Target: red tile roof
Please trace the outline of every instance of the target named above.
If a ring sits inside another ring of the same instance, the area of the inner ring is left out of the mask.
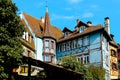
[[[48,12],[47,11],[45,17],[44,30],[44,36],[52,36],[51,32],[50,31],[51,26],[49,16]]]
[[[30,44],[30,42],[25,40],[26,39],[21,39],[22,44],[27,47],[34,51],[35,49],[35,47],[34,42],[32,37],[31,42]],[[28,34],[32,36],[30,30],[29,31],[28,27],[26,27],[27,26],[23,20],[21,20],[21,23],[25,26],[25,29],[28,33]],[[28,38],[29,40],[29,35]]]
[[[33,17],[23,12],[23,14],[28,23],[32,30],[37,36],[41,37],[43,34],[40,33],[42,33],[40,29],[41,24],[40,26],[41,22],[41,21],[37,19],[36,19]],[[43,25],[42,26],[43,28]]]
[[[57,40],[63,36],[62,31],[58,28],[50,24],[50,22],[44,22],[48,24],[47,25],[51,26],[47,29],[50,29],[48,30],[49,32],[46,31],[46,26],[45,28],[46,24],[43,24],[41,20],[35,18],[25,13],[22,14],[25,16],[25,17],[33,32],[38,36],[42,38],[45,34],[46,35],[47,32],[47,35],[50,34],[48,35],[56,39]],[[50,16],[47,14],[46,12],[46,16]],[[49,18],[50,17],[47,17],[47,21]],[[43,30],[44,31],[41,31],[41,27]],[[44,34],[44,32],[45,32],[45,33]]]
[[[80,33],[79,31],[75,31],[75,32],[66,37],[59,39],[58,42],[63,42],[61,41],[69,40],[73,38],[74,38],[88,34],[89,34],[96,31],[104,29],[101,25],[98,25],[94,26],[89,26],[89,27],[85,29],[85,31]]]

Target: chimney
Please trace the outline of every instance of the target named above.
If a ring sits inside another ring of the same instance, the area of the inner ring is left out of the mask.
[[[20,18],[22,21],[23,17],[23,12],[20,12]]]
[[[107,31],[110,35],[110,21],[109,17],[106,17],[105,20],[104,24],[106,32]]]
[[[42,15],[41,20],[41,21],[44,25],[45,19]]]
[[[88,26],[92,26],[92,22],[90,21],[88,21],[87,24]]]

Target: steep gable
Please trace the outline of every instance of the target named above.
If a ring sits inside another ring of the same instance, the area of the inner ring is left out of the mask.
[[[42,21],[31,16],[25,13],[23,13],[24,16],[32,30],[35,34],[36,35],[42,38],[45,34],[46,33],[44,33],[46,28],[44,27],[45,25],[46,24],[42,23]],[[63,36],[62,33],[62,31],[58,28],[50,24],[49,33],[47,33],[47,35],[50,34],[49,35],[57,40]],[[26,24],[25,22],[24,24]]]

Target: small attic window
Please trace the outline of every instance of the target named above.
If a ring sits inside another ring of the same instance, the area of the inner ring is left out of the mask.
[[[69,32],[65,32],[64,35],[65,37],[69,35]]]
[[[82,25],[79,29],[80,33],[84,31],[85,27],[83,26]]]
[[[43,29],[41,25],[39,26],[40,28],[41,33],[43,33]]]

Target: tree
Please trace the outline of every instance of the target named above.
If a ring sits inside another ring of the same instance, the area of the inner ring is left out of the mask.
[[[70,69],[74,71],[79,72],[84,74],[84,79],[87,80],[92,80],[92,77],[91,72],[89,72],[88,68],[83,65],[83,64],[78,61],[77,60],[75,56],[67,56],[62,58],[61,59],[61,66],[62,66],[67,69]]]
[[[84,66],[84,64],[80,63],[82,61],[77,61],[76,57],[74,56],[67,56],[62,58],[61,59],[61,66],[65,67],[64,68],[73,70],[77,72],[83,73],[84,75],[84,79],[87,80],[105,80],[105,72],[106,74],[105,69],[103,69],[103,68],[99,66],[91,65]]]
[[[106,72],[104,71],[106,70],[101,67],[96,66],[92,65],[91,64],[88,68],[89,70],[92,74],[93,79],[96,80],[105,80],[105,74]]]
[[[15,5],[11,0],[0,0],[0,80],[7,79],[5,78],[10,78],[11,76],[12,69],[16,66],[18,66],[22,61],[21,62],[22,56],[21,54],[23,51],[21,42],[19,38],[23,35],[24,28],[20,22],[20,18],[17,16],[17,12],[18,8]]]

